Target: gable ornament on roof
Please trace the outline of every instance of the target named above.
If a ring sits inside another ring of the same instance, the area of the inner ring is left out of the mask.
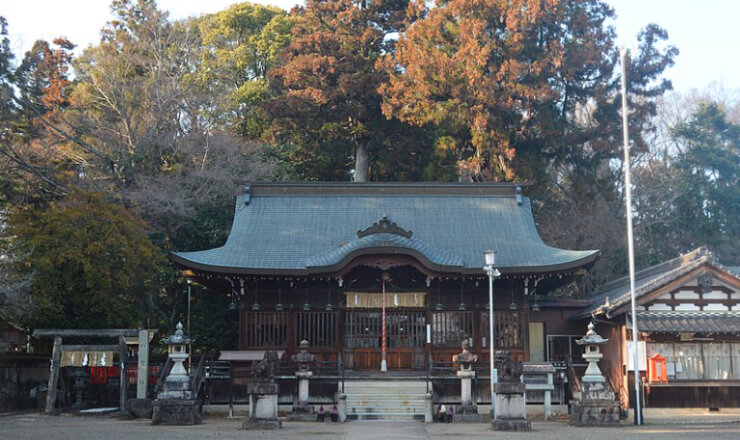
[[[400,227],[394,222],[390,221],[385,214],[378,222],[373,223],[373,225],[363,230],[358,230],[357,233],[358,239],[369,235],[381,233],[388,233],[402,236],[410,239],[413,233]]]

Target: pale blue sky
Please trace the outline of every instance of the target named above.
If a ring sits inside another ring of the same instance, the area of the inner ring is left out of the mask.
[[[703,89],[711,83],[720,81],[726,89],[740,90],[740,56],[736,48],[740,41],[740,0],[607,0],[615,9],[618,17],[615,23],[620,44],[632,48],[637,48],[636,36],[639,29],[651,22],[655,22],[668,30],[671,43],[678,47],[681,52],[674,67],[669,70],[666,76],[672,80],[676,89],[683,92],[693,89]],[[99,30],[110,19],[109,0],[3,0],[0,4],[0,14],[8,19],[12,48],[19,54],[28,49],[39,38],[50,40],[57,36],[63,35],[82,47],[95,43],[99,37]],[[232,0],[159,0],[159,7],[170,12],[174,19],[221,10],[236,1]],[[256,3],[272,4],[288,9],[299,1],[293,0],[252,0]]]

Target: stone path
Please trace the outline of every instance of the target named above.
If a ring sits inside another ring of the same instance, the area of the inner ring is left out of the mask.
[[[342,438],[348,440],[359,440],[382,439],[388,440],[392,439],[403,440],[426,440],[430,438],[425,428],[425,424],[421,422],[409,421],[394,422],[388,421],[355,421],[348,424],[349,429]]]
[[[108,416],[89,416],[83,417],[66,414],[58,416],[48,416],[38,413],[0,415],[0,440],[150,440],[202,440],[207,439],[230,440],[274,439],[279,440],[367,440],[371,439],[386,440],[465,440],[469,439],[538,440],[734,440],[740,439],[740,409],[724,410],[720,413],[712,413],[695,410],[668,410],[651,413],[646,426],[637,427],[625,421],[622,426],[614,428],[574,428],[563,422],[533,421],[533,432],[523,433],[492,432],[487,423],[465,424],[425,424],[420,422],[360,421],[345,423],[285,422],[283,429],[276,431],[245,431],[240,429],[244,418],[229,419],[215,416],[206,417],[203,424],[194,426],[152,426],[148,420],[122,420]]]

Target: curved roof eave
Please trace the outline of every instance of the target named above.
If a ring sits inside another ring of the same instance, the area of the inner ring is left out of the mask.
[[[340,269],[342,265],[321,266],[298,268],[277,268],[239,267],[225,266],[202,263],[183,256],[176,252],[171,252],[171,258],[176,264],[199,271],[241,275],[269,275],[302,276],[334,272]],[[581,258],[557,264],[541,266],[515,266],[498,268],[502,274],[541,274],[567,271],[589,266],[593,264],[599,255],[601,251],[595,250]],[[478,268],[437,264],[431,261],[422,259],[423,255],[409,250],[401,253],[416,258],[424,266],[433,271],[471,275],[483,274],[483,268]],[[393,253],[404,248],[394,247],[372,247],[363,249],[365,252],[352,255],[349,261],[358,256],[376,253]]]
[[[309,258],[306,263],[306,267],[312,271],[323,268],[342,268],[357,256],[375,253],[407,254],[415,257],[421,263],[430,269],[449,268],[459,270],[465,268],[465,262],[460,256],[450,250],[437,249],[430,245],[408,237],[386,233],[377,233],[370,235],[364,236],[345,244],[336,249]]]

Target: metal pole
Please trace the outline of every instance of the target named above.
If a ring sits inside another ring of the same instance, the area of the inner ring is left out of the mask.
[[[381,372],[387,372],[386,351],[386,301],[385,286],[385,282],[383,279],[382,284],[382,334],[381,349],[382,353],[381,366]]]
[[[622,99],[622,112],[625,172],[624,170],[626,205],[627,231],[631,305],[632,323],[633,359],[635,386],[635,404],[634,425],[642,425],[642,414],[640,398],[640,381],[638,347],[638,332],[636,316],[635,282],[634,253],[632,217],[631,182],[631,170],[629,148],[628,119],[626,76],[627,76],[626,62],[626,49],[622,48],[620,51],[620,58],[622,69],[621,87]]]
[[[497,381],[497,370],[495,367],[495,324],[494,313],[493,290],[493,279],[500,274],[492,265],[486,265],[484,268],[489,278],[489,334],[490,340],[489,345],[490,379],[491,405],[492,419],[496,421],[497,417],[496,405],[495,402],[496,394],[494,390],[494,385]]]
[[[490,377],[492,416],[493,420],[496,420],[495,395],[494,387],[496,370],[494,361],[495,341],[494,313],[493,298],[493,274],[491,270],[489,273],[489,316],[490,338],[489,347]]]
[[[191,335],[190,331],[191,311],[191,289],[192,281],[189,277],[187,280],[188,290],[187,313],[187,326],[186,333],[189,338]],[[192,357],[192,353],[191,344],[188,344],[188,373],[190,373],[191,367]]]

